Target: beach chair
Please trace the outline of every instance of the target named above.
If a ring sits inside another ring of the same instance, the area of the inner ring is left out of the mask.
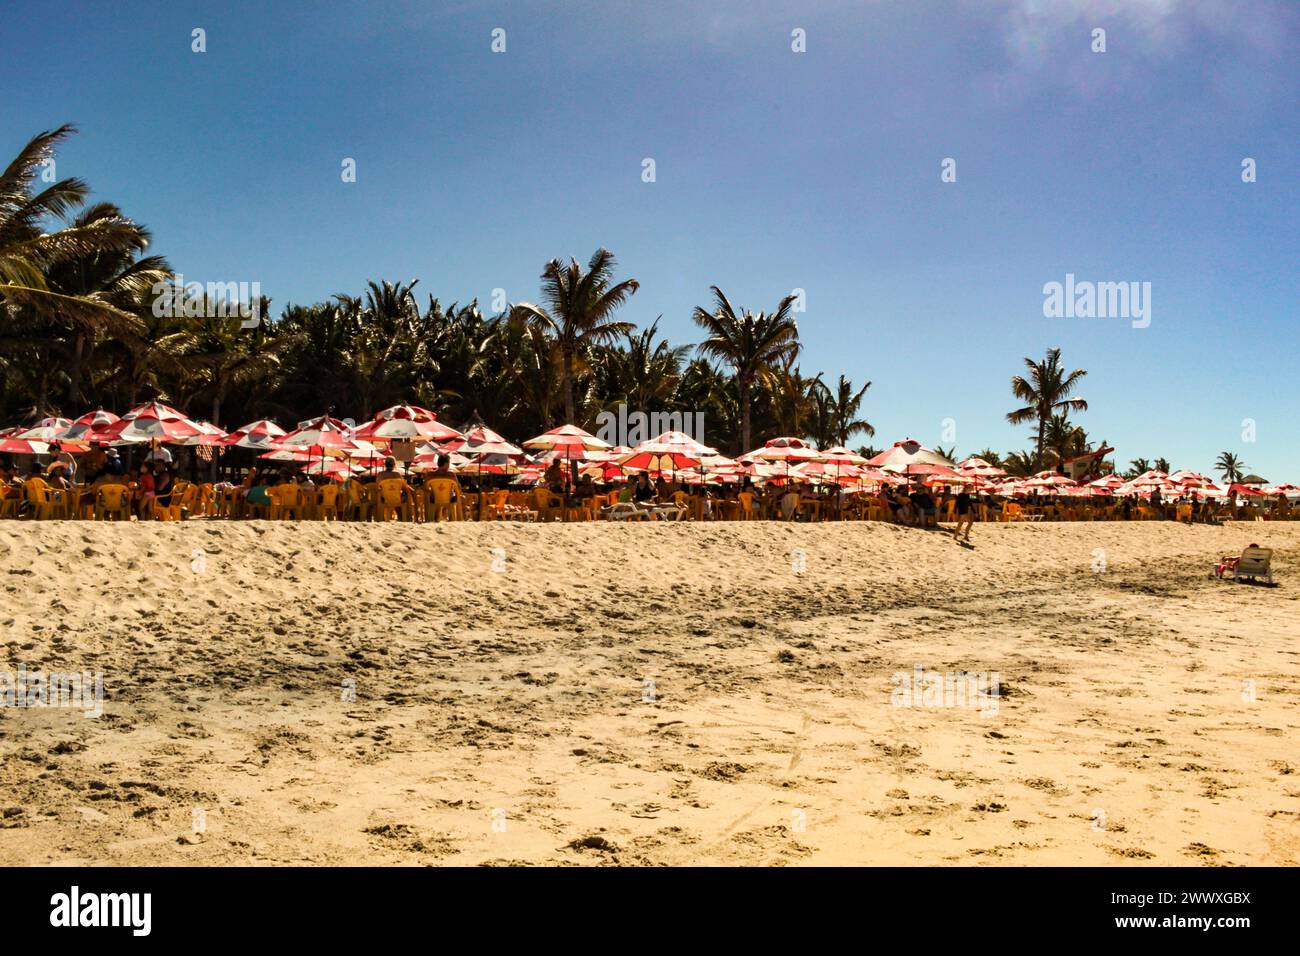
[[[0,487],[0,519],[9,518],[17,519],[18,515],[18,506],[21,500],[21,493],[17,488],[10,486]]]
[[[125,485],[111,484],[101,485],[97,492],[94,505],[94,520],[117,520],[129,522],[131,517],[129,491]]]
[[[271,491],[272,502],[271,515],[272,520],[288,520],[291,516],[295,521],[301,520],[305,503],[302,491],[297,484],[290,482],[276,486]]]
[[[388,478],[376,482],[378,519],[381,523],[396,519],[407,521],[412,520],[411,504],[408,499],[405,480],[398,478]],[[450,508],[450,495],[446,495],[446,507]]]
[[[739,505],[738,514],[740,520],[756,520],[758,517],[758,510],[755,505],[754,496],[753,492],[740,492],[737,497]]]
[[[316,510],[316,515],[319,520],[330,521],[338,521],[341,495],[341,490],[337,484],[329,484],[319,489],[319,499]]]
[[[537,515],[537,520],[543,521],[552,520],[562,517],[563,500],[544,486],[539,486],[532,492],[532,505]]]
[[[1272,549],[1251,546],[1244,550],[1239,558],[1228,557],[1224,559],[1225,566],[1224,573],[1231,572],[1234,582],[1247,578],[1254,580],[1262,578],[1270,585],[1274,584],[1271,573],[1271,561]]]
[[[444,520],[453,521],[463,520],[463,512],[460,507],[463,494],[455,479],[445,478],[428,478],[425,483],[426,507],[426,520],[436,522]]]
[[[37,520],[49,520],[56,517],[61,508],[61,502],[56,491],[46,484],[44,480],[38,477],[32,477],[23,482],[23,495],[31,510],[31,517]]]

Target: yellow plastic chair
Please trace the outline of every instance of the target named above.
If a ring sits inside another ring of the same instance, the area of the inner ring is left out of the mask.
[[[63,505],[57,494],[44,480],[38,477],[33,477],[26,480],[23,484],[24,495],[31,508],[32,517],[36,520],[49,520],[55,517]]]
[[[130,521],[131,513],[130,508],[129,491],[126,486],[115,484],[104,484],[97,490],[94,506],[94,520],[113,520]]]
[[[406,484],[404,480],[399,478],[392,478],[379,481],[376,486],[378,494],[378,519],[382,522],[388,521],[395,517],[405,521],[410,520],[411,511],[406,492]]]

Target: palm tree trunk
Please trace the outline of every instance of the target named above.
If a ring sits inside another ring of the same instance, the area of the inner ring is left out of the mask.
[[[741,453],[751,450],[751,425],[749,393],[750,389],[748,381],[742,377],[739,382],[739,393],[742,442]]]
[[[85,332],[80,332],[76,336],[71,360],[68,367],[69,384],[68,389],[68,402],[71,410],[79,408],[82,402],[82,393],[81,384],[86,338]]]
[[[575,409],[573,391],[572,356],[568,350],[563,350],[562,355],[562,386],[565,402],[565,424],[575,424]]]

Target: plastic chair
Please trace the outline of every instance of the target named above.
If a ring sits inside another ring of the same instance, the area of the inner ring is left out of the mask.
[[[130,510],[129,491],[126,486],[114,484],[104,484],[97,490],[94,506],[94,520],[113,520],[130,521],[131,514]]]

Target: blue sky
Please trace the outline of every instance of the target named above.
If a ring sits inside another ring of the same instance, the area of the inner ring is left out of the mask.
[[[59,176],[78,176],[154,231],[156,249],[190,280],[259,281],[275,308],[361,290],[367,279],[421,279],[417,292],[486,304],[498,286],[514,301],[536,298],[544,261],[609,247],[642,286],[623,314],[642,325],[656,318],[673,341],[699,341],[690,313],[718,283],[737,304],[769,309],[794,288],[806,289],[803,370],[873,382],[864,407],[882,446],[907,435],[935,445],[946,418],[955,420],[958,453],[1027,447],[1027,430],[1006,425],[1010,377],[1052,345],[1089,374],[1080,392],[1092,406],[1076,420],[1117,447],[1120,465],[1139,455],[1207,471],[1219,451],[1232,450],[1269,480],[1300,480],[1297,237],[1300,4],[1265,0],[919,0],[915,2],[446,2],[173,2],[17,6],[5,13],[0,148],[11,155],[34,133],[71,120],[82,132],[59,154]],[[1136,330],[1127,319],[1045,319],[1042,287],[1070,273],[1080,280],[1151,282],[1151,326]],[[956,159],[957,182],[940,182],[940,161]],[[207,53],[190,52],[193,28],[206,30]],[[1257,161],[1257,182],[1241,182],[1242,158]],[[1093,28],[1106,29],[1106,53],[1091,52]],[[793,29],[806,30],[807,53],[791,51]],[[357,182],[342,182],[341,162],[356,159]],[[493,29],[506,30],[506,53],[491,52]],[[645,157],[656,160],[656,182],[641,181]],[[1242,442],[1245,418],[1256,422],[1256,441]]]

